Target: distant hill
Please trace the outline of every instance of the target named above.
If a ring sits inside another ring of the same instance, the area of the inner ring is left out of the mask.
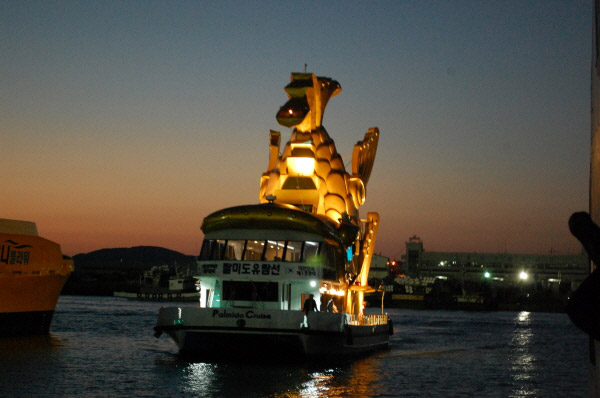
[[[75,270],[68,280],[62,292],[63,294],[82,295],[113,295],[113,291],[133,291],[139,286],[139,279],[142,272],[154,266],[167,265],[173,267],[180,266],[185,268],[196,264],[196,256],[187,255],[165,248],[150,246],[138,246],[129,248],[110,248],[97,250],[92,252],[73,256]]]
[[[130,270],[143,271],[157,265],[182,265],[195,264],[196,256],[186,255],[175,251],[160,247],[150,246],[137,246],[129,248],[116,248],[102,249],[84,254],[76,254],[73,258],[75,270]]]

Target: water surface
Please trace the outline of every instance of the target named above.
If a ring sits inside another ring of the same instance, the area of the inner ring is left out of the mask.
[[[108,297],[60,296],[49,336],[0,339],[0,397],[234,397],[537,397],[563,396],[582,397],[587,396],[587,336],[572,325],[565,314],[495,312],[425,311],[388,309],[395,325],[389,348],[359,359],[316,361],[293,358],[283,361],[248,358],[210,362],[180,358],[175,344],[164,334],[159,340],[153,337],[153,329],[161,303],[140,302]]]

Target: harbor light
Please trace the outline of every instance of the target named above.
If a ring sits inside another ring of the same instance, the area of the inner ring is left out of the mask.
[[[528,275],[525,271],[521,271],[519,275],[519,279],[524,280],[528,279]]]
[[[484,277],[487,279],[488,279],[492,276],[491,275],[489,271],[485,271],[484,273]]]

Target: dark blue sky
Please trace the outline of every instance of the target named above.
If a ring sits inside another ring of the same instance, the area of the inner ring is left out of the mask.
[[[35,220],[42,234],[61,243],[69,255],[105,247],[156,244],[191,254],[199,251],[201,218],[222,206],[257,202],[260,176],[268,164],[268,129],[280,130],[287,141],[290,130],[278,125],[273,115],[287,99],[284,89],[291,72],[306,70],[338,80],[344,91],[330,101],[323,122],[347,164],[351,161],[352,147],[372,125],[381,128],[380,145],[362,212],[379,211],[382,220],[376,251],[391,257],[403,253],[404,241],[414,233],[422,237],[428,250],[491,251],[506,250],[525,253],[576,252],[580,247],[568,233],[567,220],[571,212],[588,208],[589,132],[592,1],[522,1],[228,2],[98,2],[0,1],[0,99],[1,217]]]

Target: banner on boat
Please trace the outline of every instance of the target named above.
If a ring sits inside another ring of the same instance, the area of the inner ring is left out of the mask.
[[[320,269],[303,264],[286,264],[282,266],[280,263],[263,263],[241,262],[219,262],[217,263],[205,263],[200,266],[200,271],[201,275],[210,276],[225,276],[236,275],[253,277],[262,276],[268,277],[285,275],[287,277],[297,277],[302,278],[311,277],[320,278],[321,274]]]

